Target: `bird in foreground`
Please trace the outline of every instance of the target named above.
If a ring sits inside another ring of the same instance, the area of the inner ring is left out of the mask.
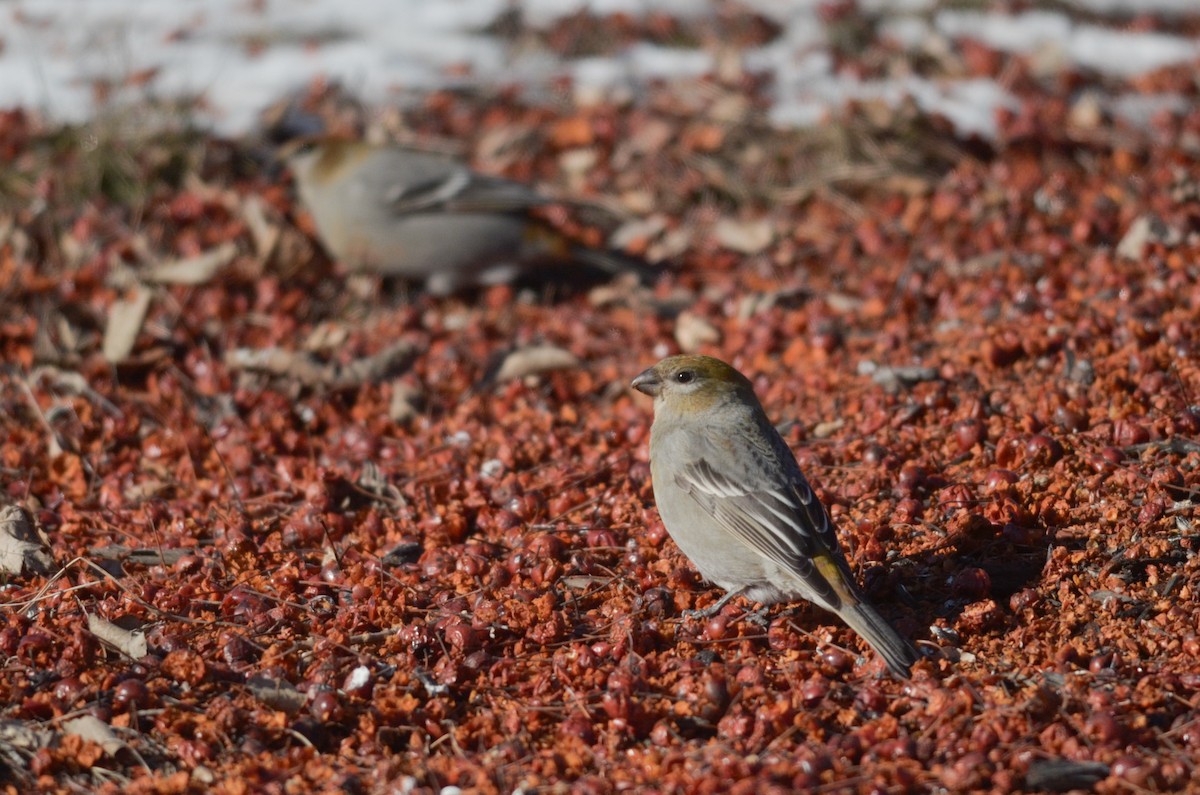
[[[647,272],[648,264],[627,255],[575,245],[545,223],[530,215],[529,210],[552,203],[551,199],[520,182],[479,174],[451,156],[388,145],[377,145],[361,141],[329,138],[293,142],[281,152],[293,174],[301,199],[313,217],[320,238],[327,251],[351,270],[372,272],[422,282],[431,293],[448,294],[465,287],[508,282],[527,271],[549,264],[578,263],[606,273],[629,270]]]
[[[632,387],[654,398],[654,419],[651,430],[650,461],[655,502],[668,533],[705,578],[728,592],[707,614],[712,614],[737,595],[766,604],[803,598],[839,616],[883,657],[892,673],[906,678],[919,653],[888,624],[858,587],[840,548],[831,518],[804,477],[791,450],[768,419],[747,378],[729,364],[707,355],[670,356],[635,377]]]

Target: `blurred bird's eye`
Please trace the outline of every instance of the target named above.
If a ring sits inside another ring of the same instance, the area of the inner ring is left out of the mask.
[[[683,370],[676,373],[675,377],[678,382],[684,384],[690,383],[694,378],[695,375],[693,371],[689,370]]]

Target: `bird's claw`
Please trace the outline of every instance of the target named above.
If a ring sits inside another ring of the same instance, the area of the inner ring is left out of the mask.
[[[715,611],[714,612],[711,608],[699,609],[686,609],[680,612],[685,619],[706,619],[711,618]]]
[[[743,620],[762,628],[767,629],[770,624],[770,620],[767,615],[769,607],[761,607],[760,609],[746,612],[743,616]]]

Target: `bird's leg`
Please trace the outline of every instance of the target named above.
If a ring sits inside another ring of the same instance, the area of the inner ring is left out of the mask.
[[[714,604],[704,609],[691,609],[682,611],[683,617],[704,619],[709,618],[716,614],[730,601],[734,598],[742,594],[744,589],[733,590],[728,592]]]
[[[770,609],[770,605],[761,605],[758,610],[747,611],[741,618],[757,626],[763,628],[767,628],[770,622],[767,616]]]

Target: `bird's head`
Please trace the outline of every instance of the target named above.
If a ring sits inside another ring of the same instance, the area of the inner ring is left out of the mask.
[[[372,150],[372,146],[365,142],[343,138],[310,136],[293,140],[282,146],[277,153],[280,160],[286,162],[297,179],[310,184],[321,185],[340,179],[347,170],[363,160]]]
[[[701,355],[678,355],[666,358],[639,374],[632,382],[633,388],[655,398],[656,405],[665,404],[685,409],[701,410],[732,399],[757,403],[750,381],[731,365],[713,357]]]

